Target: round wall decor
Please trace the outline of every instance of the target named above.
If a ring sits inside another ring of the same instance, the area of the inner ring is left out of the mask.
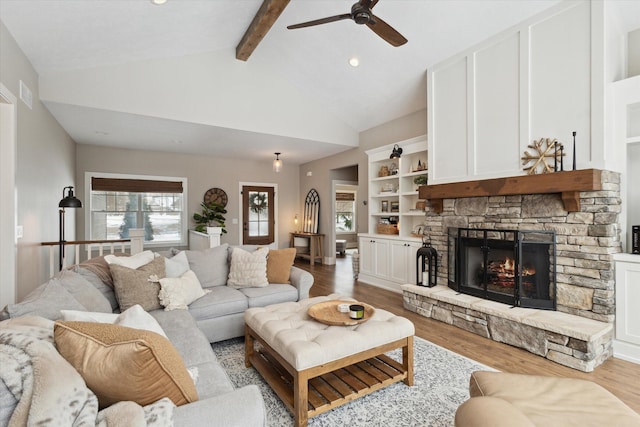
[[[228,198],[226,192],[220,188],[213,187],[206,191],[204,195],[204,203],[206,204],[213,203],[211,202],[224,206],[225,208],[228,202]]]

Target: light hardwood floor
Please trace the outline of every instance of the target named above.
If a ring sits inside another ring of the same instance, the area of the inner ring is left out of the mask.
[[[335,266],[321,265],[310,266],[308,261],[296,260],[295,265],[312,273],[315,279],[310,295],[317,296],[337,292],[410,319],[414,323],[417,336],[496,369],[505,372],[577,378],[586,379],[600,384],[622,400],[634,410],[640,413],[640,365],[613,358],[606,361],[591,373],[585,373],[557,364],[518,348],[495,342],[447,324],[420,316],[403,308],[401,294],[389,291],[354,280],[352,276],[351,256],[339,257]]]

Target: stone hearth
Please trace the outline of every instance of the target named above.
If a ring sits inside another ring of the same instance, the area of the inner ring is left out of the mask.
[[[493,302],[478,304],[469,300],[476,297],[461,295],[447,288],[449,293],[429,292],[429,288],[418,287],[403,289],[405,307],[426,316],[447,322],[495,340],[515,345],[567,366],[588,372],[612,355],[613,324],[615,312],[614,264],[613,254],[621,252],[619,217],[620,209],[619,173],[602,170],[600,191],[580,191],[579,196],[579,212],[567,212],[560,194],[540,194],[473,197],[443,200],[441,214],[428,204],[425,221],[432,244],[439,254],[439,268],[438,287],[430,289],[442,291],[448,282],[447,231],[449,227],[532,230],[552,230],[556,231],[557,267],[556,300],[558,312],[534,310],[535,315],[514,316],[524,309]],[[529,324],[533,319],[547,318],[543,324]],[[496,315],[495,306],[503,306],[502,315]],[[586,320],[590,320],[586,330],[582,330]],[[485,307],[491,307],[490,311],[478,310]]]
[[[413,285],[402,285],[404,308],[423,316],[435,319],[496,341],[512,345],[566,366],[586,372],[590,372],[611,355],[611,341],[613,337],[613,325],[561,312],[516,307],[459,293],[447,287],[440,285],[430,288]]]

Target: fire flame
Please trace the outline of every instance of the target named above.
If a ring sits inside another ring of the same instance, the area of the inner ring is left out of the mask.
[[[512,275],[514,274],[515,266],[515,262],[512,258],[507,257],[504,262],[500,266],[503,272]],[[537,273],[534,267],[523,267],[522,275],[525,276],[534,275]]]

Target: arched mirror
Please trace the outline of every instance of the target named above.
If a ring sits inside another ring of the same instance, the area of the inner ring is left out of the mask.
[[[311,189],[308,193],[305,200],[304,215],[303,231],[306,233],[318,233],[318,225],[320,204],[318,192],[314,189]]]

